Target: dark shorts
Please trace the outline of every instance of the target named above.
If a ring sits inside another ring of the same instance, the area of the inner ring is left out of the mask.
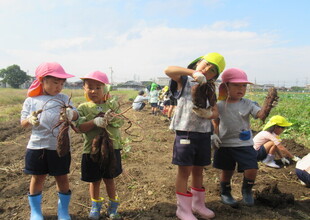
[[[176,165],[183,166],[206,166],[211,164],[211,141],[210,139],[211,133],[188,132],[180,131],[176,131],[176,135],[174,143],[173,152],[173,156],[172,163]]]
[[[170,105],[177,106],[177,99],[173,97],[170,97]]]
[[[143,103],[141,103],[141,105],[139,109],[137,110],[142,110],[145,106],[146,105],[143,101]]]
[[[305,183],[307,187],[310,187],[310,174],[307,172],[303,170],[297,169],[296,167],[295,171],[297,176],[301,181]]]
[[[116,167],[114,172],[112,173],[103,167],[101,167],[99,163],[93,162],[94,161],[90,158],[90,154],[83,154],[82,156],[82,160],[81,169],[82,173],[81,180],[87,182],[95,182],[100,180],[104,178],[107,179],[112,179],[118,176],[122,173],[122,169],[121,156],[120,150],[114,150],[116,159]]]
[[[165,100],[163,103],[164,106],[169,106],[170,104],[170,100]]]
[[[253,169],[258,169],[257,158],[257,153],[253,146],[244,146],[240,147],[221,147],[217,150],[215,150],[214,155],[214,159],[213,166],[216,168],[223,170],[235,170],[236,164],[238,164],[238,172],[243,172],[244,170]]]
[[[155,107],[154,108],[158,106],[158,104],[156,103],[150,103],[151,107]]]
[[[255,151],[257,152],[257,161],[261,161],[265,159],[267,157],[267,153],[265,147],[263,146],[261,146],[259,150]]]
[[[40,150],[27,149],[25,159],[25,164],[24,173],[34,175],[43,175],[48,174],[51,176],[59,176],[67,174],[70,172],[71,154],[72,153],[69,153],[63,157],[59,157],[56,151],[57,150],[53,150],[39,149]]]

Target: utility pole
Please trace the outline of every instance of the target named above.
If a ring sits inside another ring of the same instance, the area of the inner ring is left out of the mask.
[[[112,67],[109,67],[110,71],[110,73],[111,77],[110,75],[111,81],[110,83],[112,86],[113,82],[113,71]]]

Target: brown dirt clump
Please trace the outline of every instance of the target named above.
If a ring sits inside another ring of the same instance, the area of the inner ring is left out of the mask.
[[[163,116],[150,115],[151,109],[148,107],[141,112],[129,111],[125,114],[133,123],[132,127],[127,130],[132,136],[124,132],[126,125],[122,128],[125,147],[122,152],[124,173],[116,179],[118,193],[121,200],[120,211],[125,220],[133,219],[150,220],[172,220],[177,219],[175,215],[176,206],[175,191],[175,185],[176,166],[171,164],[174,135],[168,128],[170,122]],[[238,209],[234,209],[221,203],[219,196],[219,171],[210,166],[205,168],[204,177],[204,185],[206,189],[206,205],[214,211],[217,219],[237,219],[241,220],[254,219],[310,219],[309,209],[310,205],[310,194],[309,189],[301,185],[294,172],[295,163],[278,169],[269,168],[261,164],[258,174],[254,190],[256,197],[255,206],[249,207],[241,205]],[[0,157],[0,219],[29,219],[29,208],[27,196],[30,176],[23,174],[25,148],[31,131],[21,129],[18,121],[7,123],[0,123],[0,145],[2,153]],[[72,198],[70,205],[70,212],[72,219],[87,219],[91,204],[88,192],[88,184],[80,180],[80,164],[83,141],[81,135],[71,132],[72,155],[71,170],[69,175]],[[57,195],[54,178],[48,176],[44,186],[42,208],[45,219],[52,220],[57,219]],[[310,150],[304,146],[296,143],[292,140],[284,140],[288,148],[295,154],[301,157],[307,154]],[[241,192],[242,174],[236,173],[232,180],[232,193],[236,199],[241,200]],[[104,186],[102,184],[102,195],[106,198]],[[261,198],[268,199],[263,202]],[[128,108],[126,104],[123,109]]]

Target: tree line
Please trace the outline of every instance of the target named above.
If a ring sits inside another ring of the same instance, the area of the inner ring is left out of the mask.
[[[3,69],[1,69],[0,72],[0,78],[2,78],[0,81],[1,82],[9,85],[13,88],[20,88],[21,85],[30,80],[31,80],[31,76],[27,75],[27,74],[25,71],[21,70],[19,66],[15,64]]]

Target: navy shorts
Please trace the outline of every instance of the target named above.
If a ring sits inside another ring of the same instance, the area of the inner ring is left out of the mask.
[[[211,133],[188,132],[182,131],[176,131],[176,135],[174,143],[173,152],[173,156],[172,163],[176,165],[183,166],[206,166],[211,164],[211,138],[210,140]]]
[[[177,106],[177,99],[173,97],[170,97],[170,105]]]
[[[62,157],[59,157],[56,150],[38,149],[40,150],[28,149],[27,148],[25,159],[25,164],[24,173],[34,175],[43,175],[48,174],[51,176],[59,176],[67,174],[70,172],[71,157],[71,153],[70,152],[66,155]]]
[[[87,182],[96,182],[104,178],[107,179],[112,179],[118,176],[122,173],[122,169],[121,156],[120,150],[114,150],[115,155],[116,159],[116,167],[114,172],[112,173],[108,171],[105,167],[101,167],[99,163],[95,162],[91,159],[90,154],[83,154],[82,156],[82,160],[81,169],[82,173],[81,180]]]
[[[259,150],[255,151],[257,152],[257,161],[261,161],[265,159],[267,157],[267,153],[265,147],[262,145]]]
[[[158,106],[158,104],[156,103],[150,103],[151,107],[155,107],[154,108]]]
[[[238,164],[238,172],[243,172],[244,170],[253,169],[258,169],[257,158],[257,153],[253,146],[244,146],[240,147],[221,147],[217,150],[215,150],[214,155],[214,159],[213,166],[216,168],[223,170],[235,170],[236,164]]]
[[[165,100],[163,103],[164,106],[169,106],[170,104],[170,100]]]
[[[296,167],[295,171],[297,176],[301,181],[305,183],[307,187],[310,187],[310,175],[307,171],[298,169]]]

